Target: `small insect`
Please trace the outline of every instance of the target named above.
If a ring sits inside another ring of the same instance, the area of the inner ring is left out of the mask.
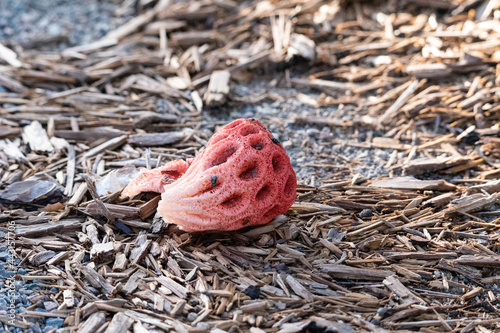
[[[250,221],[251,220],[247,219],[243,221],[242,225],[245,225],[249,223]]]
[[[273,137],[271,137],[271,141],[276,144],[279,144],[281,142],[279,140]]]
[[[252,178],[255,178],[257,176],[256,173],[255,169],[252,169],[251,173],[252,171]]]
[[[217,178],[217,176],[212,176],[211,181],[211,186],[214,187],[216,186]]]
[[[255,118],[251,118],[251,121],[255,121]]]

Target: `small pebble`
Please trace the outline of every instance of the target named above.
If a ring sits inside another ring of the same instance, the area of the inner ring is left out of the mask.
[[[156,103],[156,107],[158,112],[161,113],[166,113],[168,110],[168,105],[165,99],[159,99]]]
[[[54,327],[50,326],[46,326],[43,328],[43,332],[48,332],[54,329]]]
[[[64,320],[60,318],[48,318],[46,321],[46,325],[49,325],[57,328],[61,328],[63,324]]]
[[[306,130],[307,135],[312,138],[318,138],[318,137],[320,133],[321,132],[317,129],[315,128],[311,128]]]
[[[244,293],[252,299],[258,299],[260,296],[260,287],[251,285],[245,289]]]
[[[10,254],[8,250],[4,250],[0,252],[0,260],[7,261],[8,257],[9,259]]]
[[[193,322],[194,321],[198,318],[198,314],[194,312],[190,312],[187,317],[187,319],[189,322]]]
[[[362,218],[368,218],[372,216],[373,214],[372,210],[370,209],[364,209],[360,212],[359,216]]]
[[[31,329],[33,333],[41,333],[42,331],[40,325],[38,323],[34,323],[34,324],[30,326],[30,330]]]
[[[319,137],[321,139],[326,139],[330,137],[331,135],[331,131],[329,127],[323,127],[321,131]]]
[[[88,289],[95,295],[99,295],[101,292],[97,289],[93,287],[89,286]]]
[[[228,332],[221,329],[217,328],[214,329],[213,329],[209,332],[214,333],[226,333]]]
[[[382,308],[377,309],[377,313],[381,316],[384,316],[388,309],[386,307],[382,307]]]
[[[61,30],[62,30],[60,25],[56,23],[51,23],[53,24],[48,25],[47,31],[50,35],[55,36],[57,36],[61,34]]]
[[[290,270],[286,265],[282,263],[283,264],[279,264],[275,266],[274,265],[274,269],[279,273],[283,272],[288,273],[290,272]]]
[[[274,302],[274,306],[279,310],[282,311],[286,309],[286,304],[282,302],[276,301],[278,302]]]
[[[204,329],[208,329],[207,330],[211,328],[210,324],[204,322],[200,322],[196,324],[196,327]]]
[[[51,311],[57,308],[58,306],[55,302],[50,301],[42,303],[44,304],[44,308],[48,311],[50,312]]]

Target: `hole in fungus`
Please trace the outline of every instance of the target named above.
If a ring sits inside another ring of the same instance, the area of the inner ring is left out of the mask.
[[[249,180],[257,177],[258,173],[258,167],[256,166],[256,162],[254,162],[254,163],[244,170],[239,176],[240,179],[245,180]]]
[[[284,165],[283,161],[282,156],[278,155],[274,155],[272,159],[272,166],[275,173],[279,173],[284,169]]]
[[[163,170],[161,171],[162,175],[169,175],[173,177],[179,177],[181,174],[176,170]]]
[[[233,195],[230,197],[222,202],[222,207],[228,209],[236,207],[242,200],[242,196],[240,195]]]
[[[240,135],[244,137],[250,135],[250,134],[254,134],[259,133],[259,130],[253,126],[246,126],[240,130]]]
[[[230,156],[231,157],[236,151],[236,147],[232,147],[227,149],[222,152],[214,159],[213,160],[211,165],[213,166],[217,166],[222,164],[226,162]]]
[[[162,170],[161,173],[164,177],[166,182],[169,182],[175,180],[173,179],[178,179],[181,175],[178,171],[174,170]]]
[[[257,150],[262,150],[264,146],[262,142],[258,142],[258,143],[252,145],[252,149],[253,148]]]
[[[290,175],[285,185],[284,192],[285,197],[289,197],[293,194],[294,182],[294,177],[291,175]]]
[[[248,138],[248,142],[251,147],[256,150],[263,150],[266,146],[266,145],[263,140],[261,135],[253,135]]]
[[[256,200],[261,201],[266,200],[269,196],[271,194],[271,190],[269,186],[268,185],[264,185],[266,186],[262,187],[256,195]]]

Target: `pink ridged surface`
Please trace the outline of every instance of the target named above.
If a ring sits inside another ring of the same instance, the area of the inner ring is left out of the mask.
[[[213,135],[204,151],[193,160],[188,163],[178,160],[171,162],[160,168],[143,172],[125,188],[123,195],[131,196],[141,192],[154,191],[163,194],[157,210],[166,222],[177,224],[184,231],[222,230],[226,231],[239,229],[245,227],[266,224],[279,214],[286,213],[295,200],[296,192],[296,176],[284,148],[260,122],[254,119],[237,119]],[[165,171],[173,171],[178,178],[165,181]]]
[[[175,182],[165,186],[165,191],[159,204],[158,211],[167,222],[178,224],[182,230],[190,231],[217,230],[234,230],[249,226],[265,224],[278,215],[286,212],[295,200],[296,190],[296,177],[289,158],[281,145],[262,125],[259,121],[250,119],[239,119],[227,125],[210,139],[206,148],[193,162],[185,174]]]
[[[150,170],[145,169],[141,171],[141,173],[126,186],[122,192],[121,197],[132,197],[142,192],[152,192],[163,193],[165,185],[174,181],[181,177],[186,172],[189,167],[191,160],[186,161],[180,159],[169,162],[161,167]]]

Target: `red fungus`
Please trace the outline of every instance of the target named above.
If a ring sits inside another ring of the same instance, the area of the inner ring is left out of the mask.
[[[161,167],[150,170],[145,169],[141,171],[141,173],[126,186],[122,192],[121,197],[132,197],[142,192],[151,192],[164,193],[164,186],[176,180],[182,176],[190,166],[192,159],[186,161],[179,159],[169,162]]]
[[[145,190],[163,192],[158,209],[159,214],[167,221],[176,224],[185,231],[221,230],[234,230],[249,226],[265,224],[278,215],[285,213],[294,202],[296,194],[296,177],[289,158],[280,143],[256,119],[237,119],[213,135],[204,151],[194,159],[183,175],[176,181],[160,185],[152,184],[154,177],[136,183],[141,185],[132,185],[128,192],[137,193]],[[157,170],[152,170],[142,175],[153,174]]]

